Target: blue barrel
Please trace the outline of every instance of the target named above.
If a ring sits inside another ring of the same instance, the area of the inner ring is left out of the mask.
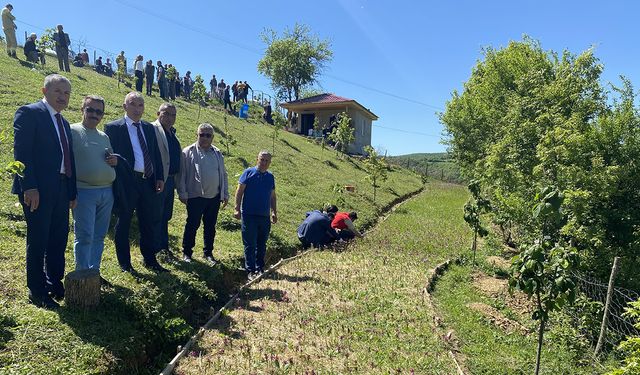
[[[249,104],[246,104],[246,103],[242,105],[239,112],[239,118],[243,118],[244,119],[248,118],[249,106]]]

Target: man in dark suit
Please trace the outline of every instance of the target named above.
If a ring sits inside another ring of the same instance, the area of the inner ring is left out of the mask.
[[[144,99],[139,92],[130,92],[126,97],[123,105],[126,115],[122,118],[109,123],[105,127],[105,133],[109,136],[114,152],[120,155],[125,162],[116,171],[116,183],[121,189],[114,189],[116,202],[114,206],[118,217],[115,227],[115,244],[118,261],[122,270],[129,273],[136,274],[131,264],[129,232],[134,209],[137,215],[140,234],[139,244],[143,259],[144,266],[154,271],[159,272],[167,271],[156,261],[156,253],[159,249],[158,232],[161,215],[161,202],[164,185],[164,172],[156,136],[153,125],[140,119],[144,112]]]
[[[26,257],[27,284],[29,291],[29,300],[35,305],[53,309],[60,306],[52,298],[60,299],[64,297],[63,279],[65,266],[64,252],[67,244],[69,228],[69,209],[75,207],[77,194],[75,176],[75,163],[69,124],[59,113],[68,106],[71,90],[71,85],[67,78],[53,73],[45,78],[42,90],[44,97],[42,101],[21,107],[17,110],[14,120],[14,158],[25,165],[23,176],[15,176],[11,193],[17,194],[22,205],[27,224]]]
[[[55,43],[55,48],[59,66],[59,71],[65,70],[66,72],[70,72],[69,63],[69,53],[70,39],[68,34],[63,31],[63,26],[59,24],[57,27],[57,31],[53,35],[53,39]]]

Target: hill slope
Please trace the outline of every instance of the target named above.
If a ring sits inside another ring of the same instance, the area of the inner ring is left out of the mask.
[[[393,156],[388,157],[388,161],[393,164],[415,171],[417,173],[425,175],[444,181],[458,183],[462,183],[463,179],[458,166],[448,153],[416,153],[412,154]]]
[[[106,241],[102,273],[114,286],[103,289],[101,305],[93,312],[81,312],[63,308],[55,313],[27,305],[24,261],[26,225],[15,196],[10,194],[10,180],[5,178],[0,184],[0,373],[88,373],[156,373],[158,368],[209,314],[211,308],[222,303],[245,276],[238,268],[243,256],[239,223],[232,218],[231,206],[220,211],[214,254],[222,263],[212,268],[201,261],[198,250],[192,264],[167,265],[171,273],[157,275],[143,269],[136,240],[132,244],[133,266],[143,272],[139,280],[120,272],[116,261],[111,230]],[[365,181],[365,173],[357,159],[342,159],[299,136],[281,131],[274,142],[274,128],[256,120],[240,120],[228,117],[228,127],[224,125],[224,113],[214,108],[203,108],[198,119],[198,106],[179,99],[175,102],[178,112],[176,127],[183,146],[194,142],[196,126],[202,122],[211,122],[216,128],[214,143],[224,151],[232,196],[237,184],[237,178],[244,168],[253,165],[259,149],[274,149],[274,157],[271,169],[276,177],[279,206],[279,223],[273,226],[267,257],[268,263],[295,252],[298,240],[294,231],[306,212],[327,203],[336,203],[343,209],[356,209],[359,213],[359,227],[372,223],[383,207],[422,187],[418,175],[393,167],[388,180],[377,193],[377,205],[372,202],[373,191]],[[31,69],[26,63],[9,58],[2,53],[0,57],[0,76],[10,78],[0,80],[0,166],[12,160],[12,121],[15,110],[21,105],[41,99],[40,88],[45,75],[53,72],[55,62],[51,57],[46,68]],[[71,107],[63,114],[71,123],[80,121],[81,98],[87,94],[100,94],[106,99],[106,113],[103,124],[124,115],[121,103],[129,90],[110,78],[99,75],[89,70],[72,67],[72,72],[64,74],[72,81]],[[170,228],[170,247],[179,254],[183,227],[186,217],[185,207],[176,200]],[[157,96],[146,97],[145,119],[152,121],[162,100]],[[67,247],[67,273],[73,269],[72,232]],[[220,141],[231,136],[236,142],[227,153]],[[343,185],[356,185],[356,191],[352,193],[342,191]],[[196,247],[202,247],[202,239],[198,237]]]

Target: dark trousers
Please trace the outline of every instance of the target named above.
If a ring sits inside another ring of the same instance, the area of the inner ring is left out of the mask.
[[[136,70],[135,69],[136,84],[135,82],[136,87],[136,91],[141,92],[142,92],[143,82],[144,73],[142,71]]]
[[[165,182],[164,189],[162,195],[162,217],[160,222],[159,237],[159,243],[158,250],[165,249],[169,249],[168,228],[168,223],[172,217],[174,203],[175,191],[175,181],[174,176],[169,176]]]
[[[176,86],[174,81],[168,81],[168,93],[169,97],[173,100],[175,100],[176,94]]]
[[[145,262],[152,263],[156,262],[155,255],[158,249],[158,240],[157,231],[161,217],[160,203],[162,195],[155,192],[154,188],[148,179],[143,179],[136,171],[132,186],[127,186],[127,200],[129,204],[129,210],[125,212],[120,212],[115,225],[115,234],[114,239],[118,261],[121,267],[125,268],[130,267],[131,262],[129,234],[134,208],[137,216],[140,236],[139,246]]]
[[[151,95],[152,94],[153,80],[153,76],[149,77],[150,76],[147,76],[146,85],[146,93],[147,95]]]
[[[61,71],[63,70],[67,72],[70,72],[69,64],[68,49],[66,48],[56,48],[56,53],[59,65],[59,70]]]
[[[202,220],[203,225],[204,249],[204,256],[212,256],[216,231],[216,226],[218,214],[220,206],[220,195],[213,198],[191,198],[187,200],[187,220],[185,226],[183,237],[183,252],[185,255],[192,256],[195,243],[195,236]]]
[[[249,272],[253,272],[263,270],[265,264],[266,244],[269,234],[271,226],[270,220],[268,216],[244,215],[243,213],[241,230],[245,256],[245,269]]]
[[[26,259],[27,287],[32,295],[38,297],[45,297],[48,289],[61,295],[64,290],[62,282],[65,268],[65,251],[67,243],[69,230],[69,203],[67,181],[67,177],[62,177],[56,185],[47,187],[47,193],[40,191],[40,200],[39,207],[33,212],[25,205],[22,193],[19,197],[27,224]]]
[[[352,232],[346,229],[344,230],[340,230],[338,233],[338,238],[342,240],[347,241],[355,238],[355,234]]]
[[[162,78],[158,80],[158,83],[160,95],[161,98],[166,99],[167,97],[167,90],[168,90],[167,86],[167,82],[165,78]]]

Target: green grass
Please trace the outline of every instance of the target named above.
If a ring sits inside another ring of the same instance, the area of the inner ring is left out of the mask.
[[[233,309],[219,320],[214,328],[206,333],[191,354],[181,361],[176,374],[255,373],[284,374],[364,373],[455,374],[455,368],[446,348],[431,325],[433,314],[423,294],[428,269],[443,260],[464,251],[469,233],[460,215],[460,207],[468,196],[461,186],[433,183],[425,192],[401,206],[362,240],[358,240],[344,251],[316,251],[285,265],[268,278],[253,286]]]
[[[243,255],[238,221],[233,220],[231,206],[220,212],[214,255],[223,262],[212,269],[201,261],[198,249],[203,246],[199,235],[193,264],[168,266],[172,273],[158,275],[145,271],[142,266],[136,239],[132,247],[133,266],[143,272],[140,281],[120,272],[116,261],[111,231],[106,242],[102,273],[114,286],[102,291],[102,303],[95,311],[79,312],[64,307],[58,312],[50,312],[27,304],[25,273],[25,223],[15,195],[10,194],[10,179],[5,179],[0,182],[0,373],[31,374],[117,374],[156,373],[175,353],[176,346],[184,343],[195,328],[208,318],[211,309],[221,305],[246,276],[238,270]],[[307,210],[318,208],[325,203],[342,201],[341,209],[357,209],[360,217],[357,224],[364,227],[373,223],[384,207],[423,186],[418,176],[405,170],[393,168],[387,181],[377,194],[377,205],[372,202],[373,192],[358,161],[352,158],[342,159],[299,136],[281,131],[275,147],[271,171],[275,174],[279,205],[279,223],[273,226],[268,252],[268,263],[296,252],[297,240],[295,230]],[[184,146],[194,142],[197,124],[210,121],[216,128],[215,146],[228,134],[238,141],[225,155],[232,196],[239,175],[245,167],[254,165],[258,150],[272,148],[274,128],[252,118],[247,121],[229,118],[228,130],[224,128],[223,113],[218,105],[202,110],[199,118],[197,105],[177,100],[177,134]],[[44,76],[55,71],[57,62],[49,56],[47,68],[32,69],[25,64],[0,54],[0,73],[4,79],[0,81],[0,166],[12,160],[12,121],[15,110],[21,105],[42,99],[40,90]],[[101,76],[89,70],[72,67],[72,73],[64,73],[72,82],[71,107],[63,114],[71,123],[80,121],[81,98],[87,94],[100,94],[107,100],[104,123],[123,116],[122,101],[129,89],[117,86],[116,79]],[[173,218],[169,228],[171,248],[179,253],[186,213],[183,205],[176,199]],[[161,101],[156,95],[146,99],[145,120],[153,121]],[[67,247],[67,272],[73,269],[72,232]],[[333,193],[336,186],[356,185],[355,193]]]
[[[530,315],[511,307],[504,296],[492,297],[486,295],[473,285],[473,276],[481,271],[490,272],[490,266],[482,264],[475,270],[468,265],[452,266],[437,283],[434,294],[434,299],[438,313],[443,319],[445,330],[453,329],[458,340],[461,351],[470,374],[526,374],[534,372],[537,343],[537,325],[530,319]],[[595,374],[603,372],[587,355],[591,350],[587,345],[582,345],[567,321],[562,321],[562,313],[553,314],[549,329],[545,334],[542,358],[541,374]],[[509,333],[498,327],[486,316],[470,308],[470,303],[483,303],[496,309],[506,317],[516,321],[529,329],[529,334],[515,331]]]
[[[464,181],[458,166],[448,153],[416,153],[414,154],[401,155],[388,157],[388,161],[393,164],[407,168],[421,174],[426,174],[430,177],[443,181],[455,183],[463,183]]]

